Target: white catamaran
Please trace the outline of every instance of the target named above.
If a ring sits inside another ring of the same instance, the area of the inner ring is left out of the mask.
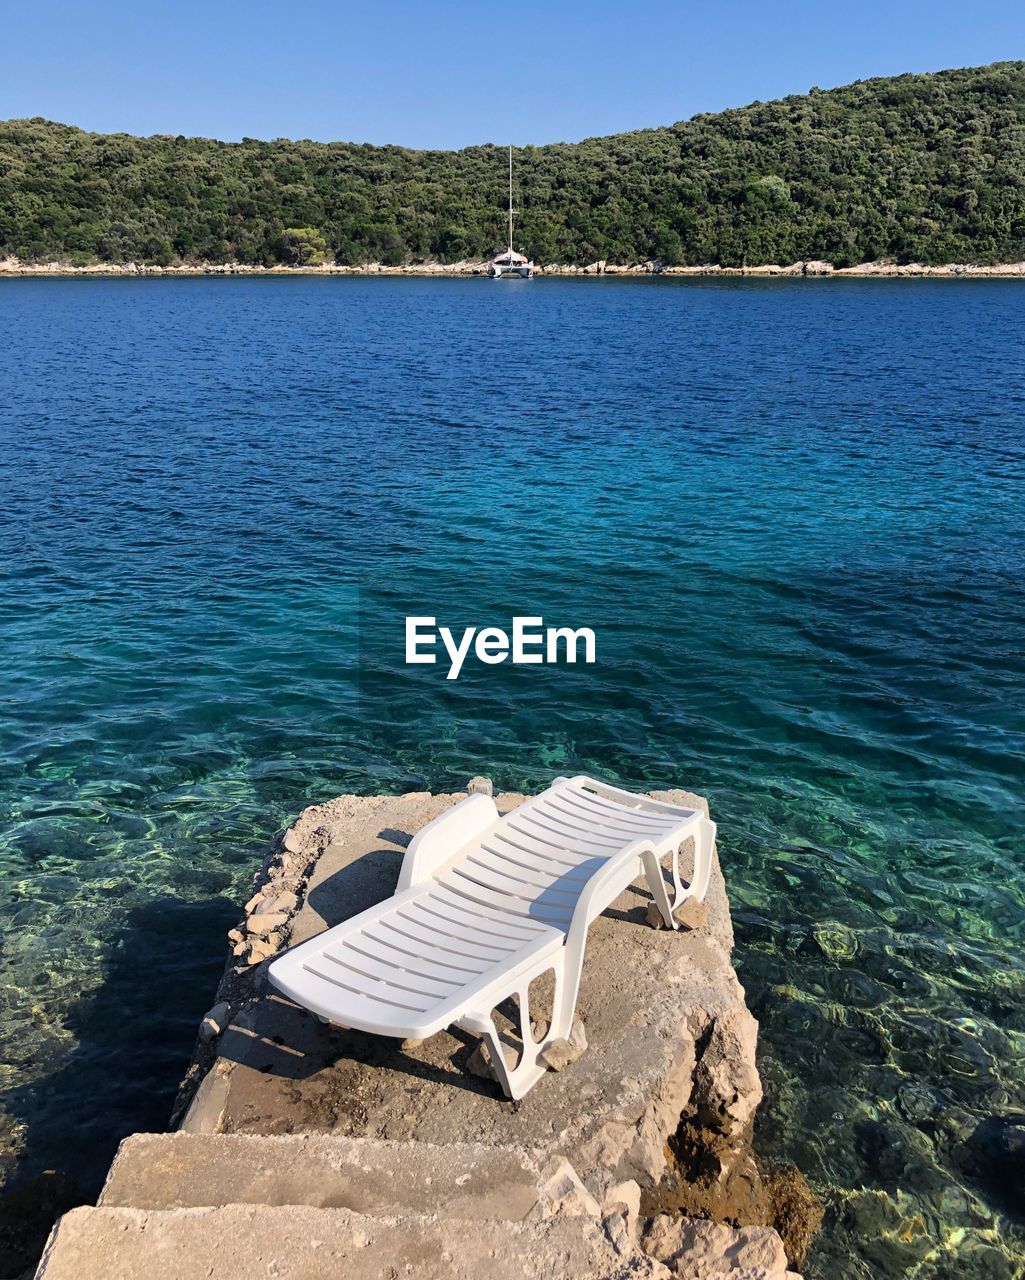
[[[491,278],[498,279],[508,276],[515,276],[525,279],[534,278],[534,263],[513,250],[513,188],[512,147],[509,146],[509,188],[508,211],[508,250],[494,257],[489,264],[488,273]]]

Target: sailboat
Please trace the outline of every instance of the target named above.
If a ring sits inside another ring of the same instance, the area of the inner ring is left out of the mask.
[[[488,275],[495,280],[508,276],[517,276],[524,279],[532,279],[534,274],[534,263],[513,250],[513,173],[512,146],[509,150],[508,232],[508,249],[492,259],[488,267]]]

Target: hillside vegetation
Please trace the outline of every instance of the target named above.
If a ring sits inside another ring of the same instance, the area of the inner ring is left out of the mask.
[[[1004,62],[987,67],[876,79],[695,118],[669,127],[521,150],[515,154],[518,193],[517,247],[546,263],[594,261],[740,265],[817,258],[843,266],[890,256],[900,261],[984,263],[1025,260],[1025,62]],[[489,256],[504,244],[505,148],[488,145],[452,152],[287,140],[228,143],[183,137],[100,135],[39,119],[0,122],[0,253],[32,261],[316,263],[455,261]]]

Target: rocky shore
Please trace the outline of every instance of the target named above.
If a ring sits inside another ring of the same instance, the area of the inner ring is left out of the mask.
[[[536,274],[554,276],[635,276],[656,275],[692,277],[973,278],[1025,278],[1025,262],[985,265],[962,263],[935,265],[881,261],[840,268],[827,261],[805,260],[786,265],[769,264],[735,267],[707,264],[691,266],[667,266],[655,261],[624,265],[600,260],[584,265],[538,264]],[[121,277],[152,276],[359,276],[458,277],[487,275],[486,261],[467,261],[448,264],[433,263],[393,266],[377,263],[348,266],[329,264],[314,266],[264,266],[235,263],[186,263],[163,266],[139,263],[100,263],[78,266],[62,262],[26,263],[14,258],[0,259],[0,276],[48,277],[73,276]]]
[[[680,932],[660,929],[647,890],[635,883],[591,928],[579,1007],[582,1020],[549,1074],[519,1104],[505,1100],[475,1039],[458,1030],[403,1044],[322,1024],[272,991],[265,970],[273,955],[393,893],[405,846],[418,829],[463,796],[415,793],[397,797],[343,797],[306,809],[267,857],[229,944],[230,954],[215,1002],[200,1026],[195,1053],[167,1134],[135,1135],[123,1144],[97,1205],[72,1211],[56,1224],[38,1273],[47,1280],[113,1280],[173,1256],[176,1277],[270,1274],[313,1280],[344,1270],[355,1277],[414,1272],[420,1276],[564,1277],[680,1276],[702,1280],[795,1280],[822,1212],[797,1170],[760,1166],[753,1147],[753,1126],[762,1091],[756,1065],[757,1029],[730,961],[734,934],[717,858],[707,901],[682,913]],[[653,796],[708,809],[701,798],[675,790]],[[523,796],[496,796],[503,813],[522,802]],[[542,1019],[547,991],[530,1000]]]

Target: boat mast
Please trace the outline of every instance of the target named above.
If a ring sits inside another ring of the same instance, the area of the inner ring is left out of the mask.
[[[512,148],[510,144],[509,149],[509,193],[508,216],[508,246],[510,259],[513,252],[513,185],[512,162]]]

